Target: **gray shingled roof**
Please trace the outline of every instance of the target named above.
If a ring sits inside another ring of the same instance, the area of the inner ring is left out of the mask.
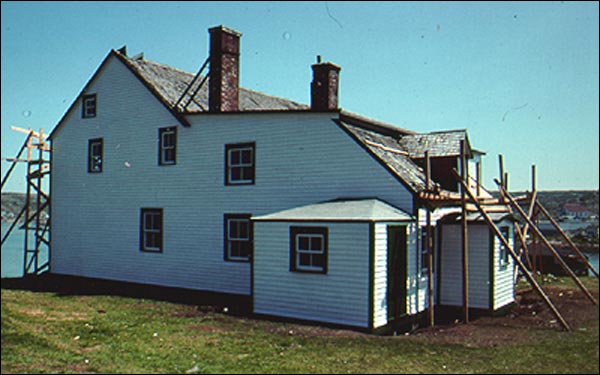
[[[415,158],[425,158],[425,151],[429,151],[429,157],[460,156],[460,140],[467,140],[467,134],[465,129],[460,130],[455,130],[434,132],[422,134],[412,134],[399,137],[399,143],[401,148],[409,153],[410,157]],[[471,151],[467,150],[468,155]]]
[[[364,199],[342,199],[301,206],[265,215],[253,217],[252,220],[259,221],[366,221],[370,222],[383,221],[409,221],[414,219],[409,214],[380,200],[372,198],[366,198]]]
[[[462,215],[460,212],[456,212],[445,215],[437,221],[448,224],[460,224],[462,219]],[[514,216],[508,212],[486,212],[492,221],[497,222],[507,219],[514,221],[516,220]],[[467,222],[484,222],[485,220],[483,216],[480,212],[467,212]]]
[[[120,54],[126,61],[147,84],[154,88],[157,93],[163,98],[168,105],[174,106],[177,102],[195,76],[194,74],[165,65],[143,59],[132,59]],[[240,111],[297,110],[309,110],[309,106],[286,99],[272,96],[240,87],[239,98]],[[182,105],[178,106],[178,111],[189,113],[208,111],[208,81],[206,81],[185,110],[183,110]],[[187,103],[193,90],[190,90],[182,102]],[[200,82],[201,78],[197,81]]]
[[[401,148],[399,144],[394,137],[386,135],[349,124],[345,122],[339,122],[339,124],[349,131],[356,139],[374,155],[382,161],[396,176],[407,184],[412,190],[417,192],[425,190],[425,185],[426,177],[422,168],[412,161],[407,152]]]

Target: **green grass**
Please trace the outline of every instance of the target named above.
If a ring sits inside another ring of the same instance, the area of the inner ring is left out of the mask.
[[[297,373],[598,373],[598,317],[567,333],[551,329],[506,327],[503,334],[519,338],[498,344],[480,345],[468,341],[456,343],[444,342],[425,335],[382,337],[349,333],[341,335],[339,331],[232,316],[223,313],[201,312],[194,306],[112,296],[60,296],[56,294],[2,289],[1,330],[1,373]],[[478,326],[479,334],[485,334],[486,327]],[[597,281],[587,281],[588,285],[598,287]]]

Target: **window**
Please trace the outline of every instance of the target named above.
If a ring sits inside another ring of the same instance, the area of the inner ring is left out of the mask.
[[[91,118],[96,117],[97,104],[96,101],[96,94],[91,94],[89,95],[84,95],[82,99],[82,118]]]
[[[253,233],[252,223],[250,220],[251,214],[224,214],[224,254],[225,260],[232,261],[250,261],[252,254],[252,241]]]
[[[427,227],[422,227],[421,230],[421,258],[420,256],[421,274],[423,276],[428,276],[428,264],[427,260],[428,256],[427,251]],[[432,262],[433,260],[433,251],[435,242],[435,231],[433,227],[431,230],[431,240]]]
[[[327,274],[327,260],[328,232],[327,228],[321,227],[290,227],[290,271],[298,272],[319,273]]]
[[[176,127],[169,127],[165,128],[159,128],[159,165],[171,165],[176,164],[176,142],[177,136]]]
[[[255,180],[255,143],[247,143],[243,144],[230,144],[225,146],[226,159],[225,184],[228,185],[245,185],[254,184]]]
[[[163,240],[163,210],[159,208],[142,208],[141,211],[140,236],[140,250],[147,252],[162,252],[163,246],[162,244]]]
[[[500,240],[500,265],[507,265],[509,262],[509,255],[508,250]],[[504,226],[506,227],[501,227],[499,228],[502,235],[509,243],[510,239],[509,227]]]
[[[92,139],[88,141],[88,173],[101,173],[103,168],[103,141],[102,137],[97,139]]]

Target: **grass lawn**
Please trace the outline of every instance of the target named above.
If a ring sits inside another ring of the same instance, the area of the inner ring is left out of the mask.
[[[542,311],[536,314],[532,304],[504,317],[475,319],[470,325],[454,325],[421,330],[405,336],[372,336],[349,331],[241,317],[203,309],[196,306],[114,296],[62,295],[56,293],[6,289],[1,290],[1,373],[429,373],[599,373],[598,354],[599,340],[598,307],[585,300],[571,284],[559,279],[553,281],[553,299],[564,299],[562,307],[577,306],[577,317],[565,316],[574,330],[564,333],[556,326],[540,323],[553,318]],[[586,284],[598,299],[598,279],[583,278]]]

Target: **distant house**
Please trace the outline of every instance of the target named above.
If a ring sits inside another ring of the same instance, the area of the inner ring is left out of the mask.
[[[563,215],[570,218],[579,219],[586,219],[590,217],[591,213],[586,207],[576,204],[565,204],[563,207]]]
[[[210,70],[206,86],[193,74],[139,57],[130,58],[124,50],[111,50],[52,132],[51,218],[52,256],[50,266],[53,273],[215,292],[251,301],[254,313],[355,327],[374,332],[419,317],[428,307],[427,233],[425,229],[426,207],[432,207],[434,303],[440,306],[461,306],[460,226],[456,223],[460,209],[457,183],[450,172],[459,166],[461,140],[471,161],[482,155],[472,149],[465,129],[420,134],[338,108],[339,66],[328,62],[314,63],[310,106],[239,87],[239,33],[221,26],[210,29]],[[472,307],[494,312],[514,301],[513,277],[515,268],[506,251],[475,212],[468,217],[469,293]],[[493,216],[508,240],[513,241],[513,222],[504,211]],[[425,150],[431,159],[432,184],[426,187]],[[483,197],[491,197],[472,181],[471,186]]]

